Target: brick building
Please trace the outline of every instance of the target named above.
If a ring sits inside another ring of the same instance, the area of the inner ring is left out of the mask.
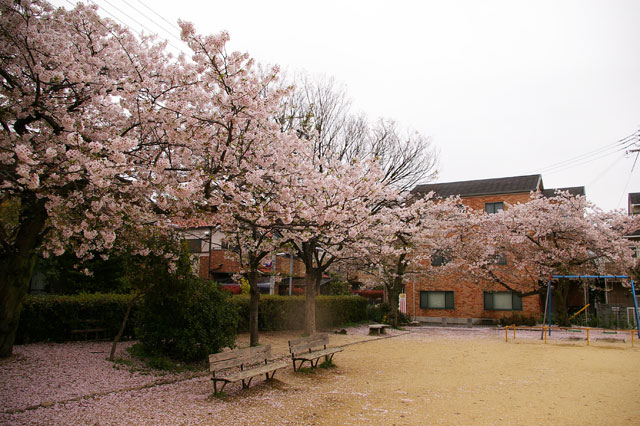
[[[514,293],[505,291],[504,287],[492,282],[475,281],[453,274],[443,276],[428,273],[406,284],[407,304],[407,314],[420,321],[447,324],[493,323],[499,318],[517,313],[527,315],[541,316],[544,306],[539,295],[521,297]],[[426,194],[432,191],[439,197],[460,196],[463,204],[476,210],[483,210],[489,215],[505,208],[505,204],[524,203],[528,201],[532,192],[540,192],[546,196],[554,196],[556,189],[544,189],[541,174],[533,175],[420,185],[413,189],[414,194]],[[575,195],[584,195],[584,187],[560,188]],[[425,268],[436,268],[440,265],[438,259],[432,259],[431,265]],[[523,282],[520,290],[530,290]],[[508,259],[505,259],[504,268],[508,268]]]
[[[200,277],[209,278],[222,284],[233,284],[232,276],[240,272],[240,266],[237,254],[231,251],[224,240],[224,234],[209,226],[195,226],[188,228],[183,228],[181,232],[189,246],[194,262],[194,268]],[[293,257],[288,253],[278,252],[263,260],[263,265],[260,269],[264,274],[261,278],[259,284],[261,291],[288,294],[289,276],[293,277],[291,282],[293,286],[302,286],[304,282],[305,270],[304,264],[297,258]],[[275,271],[275,279],[271,278]]]

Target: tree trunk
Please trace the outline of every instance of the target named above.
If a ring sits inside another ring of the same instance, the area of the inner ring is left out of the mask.
[[[128,304],[127,308],[118,333],[115,337],[113,341],[112,346],[109,357],[109,361],[113,362],[115,357],[115,353],[117,348],[117,344],[118,344],[122,336],[131,311],[133,306],[143,295],[143,294],[139,292],[134,296]]]
[[[0,357],[7,357],[11,356],[22,308],[22,302],[28,291],[30,282],[36,261],[36,256],[34,252],[25,256],[21,255],[5,256],[0,263],[0,302]]]
[[[570,325],[568,317],[568,313],[567,302],[569,292],[570,284],[566,279],[559,279],[556,289],[555,288],[558,302],[556,305],[557,321],[559,326],[563,326],[567,327]]]
[[[259,345],[258,321],[259,309],[259,303],[260,295],[258,285],[258,270],[252,270],[248,274],[248,278],[250,287],[249,318],[250,346],[255,346]]]
[[[391,310],[391,316],[390,320],[391,324],[394,328],[397,328],[399,324],[399,295],[402,290],[404,274],[407,268],[406,258],[406,254],[404,253],[399,256],[396,266],[396,271],[390,285],[387,284],[388,300]]]
[[[28,292],[37,257],[36,249],[42,242],[42,235],[47,215],[43,200],[38,200],[31,194],[27,193],[22,196],[20,208],[20,226],[13,244],[8,253],[4,253],[0,258],[0,358],[11,356],[19,321],[23,300]]]
[[[390,306],[391,310],[391,316],[390,320],[391,324],[394,328],[397,328],[399,324],[399,294],[402,288],[402,284],[403,280],[401,276],[394,278],[392,286],[387,286],[388,298],[388,302]]]
[[[315,284],[319,281],[318,276],[319,273],[321,280],[321,273],[315,270],[311,270],[306,272],[305,281],[306,288],[305,291],[305,309],[304,332],[307,335],[313,335],[316,331],[316,306],[315,301],[317,289]]]

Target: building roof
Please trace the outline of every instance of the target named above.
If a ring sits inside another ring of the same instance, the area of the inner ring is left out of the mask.
[[[585,196],[585,189],[584,185],[579,187],[572,187],[558,188],[546,189],[541,192],[544,197],[553,197],[556,195],[556,191],[560,191],[567,192],[573,196]]]
[[[418,185],[413,189],[412,193],[425,194],[432,191],[439,197],[446,197],[458,195],[464,197],[499,194],[518,193],[526,193],[543,189],[541,174],[533,175],[497,178],[453,182]]]

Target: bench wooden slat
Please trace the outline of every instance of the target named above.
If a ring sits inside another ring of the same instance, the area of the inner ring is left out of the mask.
[[[270,345],[265,345],[241,349],[237,349],[216,354],[209,355],[210,367],[210,371],[213,375],[212,379],[214,384],[214,392],[218,392],[217,383],[222,382],[221,392],[227,383],[235,382],[242,380],[243,388],[248,387],[253,377],[265,374],[267,379],[272,378],[276,371],[287,366],[286,362],[268,362],[271,357],[271,349]],[[241,371],[239,371],[221,376],[216,376],[216,373],[234,367],[240,367]],[[270,378],[268,373],[272,373]]]
[[[270,345],[264,345],[260,346],[256,346],[247,348],[237,349],[232,350],[209,355],[209,363],[230,359],[247,356],[253,354],[270,353],[271,349]]]
[[[264,360],[271,358],[271,355],[266,353],[242,357],[243,358],[235,358],[222,361],[218,361],[210,364],[210,372],[224,370],[242,365],[246,368],[246,367],[254,365],[260,363],[264,364]]]
[[[225,375],[223,379],[227,381],[232,382],[243,380],[280,369],[288,367],[289,364],[286,362],[274,362],[263,366],[258,368],[253,368],[250,370],[240,371],[236,373],[226,376]]]
[[[295,359],[305,360],[309,360],[316,359],[320,357],[332,354],[343,351],[343,348],[329,348],[325,350],[316,351],[309,353],[304,352],[295,354]]]
[[[310,336],[293,339],[289,341],[289,347],[304,346],[311,347],[311,348],[328,344],[329,340],[327,333],[320,333]]]
[[[294,370],[301,367],[304,362],[310,362],[312,367],[316,366],[319,358],[324,357],[328,360],[332,358],[334,354],[343,350],[343,348],[326,348],[329,338],[327,333],[320,333],[315,335],[289,340],[289,349],[291,354]],[[300,365],[296,368],[296,361],[301,361]]]

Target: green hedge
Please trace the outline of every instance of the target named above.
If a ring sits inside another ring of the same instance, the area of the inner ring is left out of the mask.
[[[84,339],[83,335],[70,333],[74,330],[87,328],[85,320],[99,320],[99,328],[107,328],[106,338],[113,338],[118,331],[131,295],[105,294],[100,293],[62,296],[49,295],[29,296],[25,299],[15,344],[22,344],[43,341],[52,341],[59,342]],[[260,300],[259,315],[259,329],[263,331],[286,330],[298,330],[303,328],[304,320],[304,296],[276,296],[262,295]],[[316,301],[316,319],[318,330],[367,320],[367,299],[357,296],[317,296]],[[234,295],[230,300],[237,307],[239,315],[238,332],[248,332],[248,313],[249,297],[245,295]],[[124,335],[135,337],[134,333],[136,313],[140,302],[134,308],[127,325]]]
[[[63,295],[48,295],[28,296],[23,303],[23,308],[20,318],[20,322],[16,337],[16,343],[21,344],[42,341],[52,341],[59,342],[85,339],[84,335],[71,333],[72,330],[92,328],[106,328],[106,338],[113,338],[119,330],[128,303],[133,295],[95,293],[97,294]],[[130,320],[123,336],[133,336],[133,325]]]
[[[259,310],[259,330],[265,331],[286,330],[298,330],[303,328],[304,322],[304,308],[305,300],[304,296],[279,296],[261,295]],[[350,323],[359,322],[367,320],[367,299],[357,296],[316,296],[316,324],[318,329],[334,327]],[[248,331],[249,305],[249,295],[234,295],[231,300],[237,305],[240,319],[238,326],[238,332]]]

